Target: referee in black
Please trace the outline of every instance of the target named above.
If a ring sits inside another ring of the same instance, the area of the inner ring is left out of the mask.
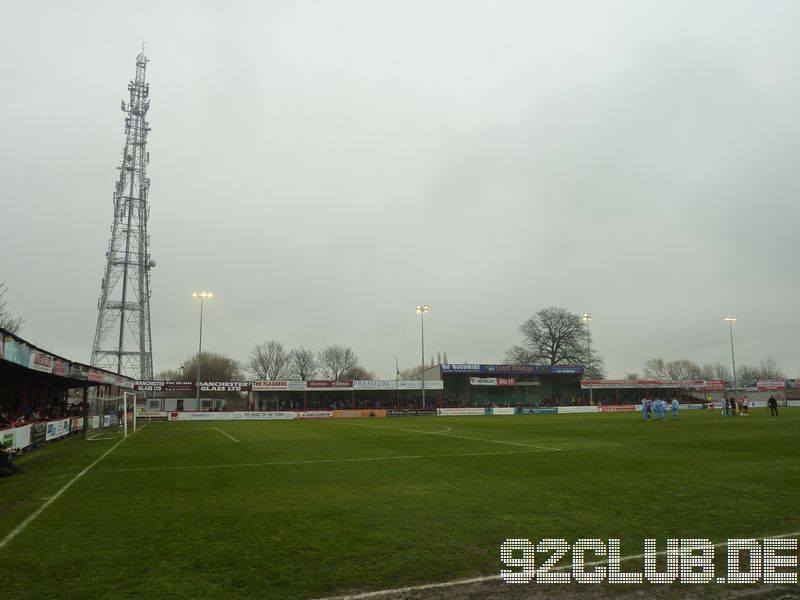
[[[767,402],[768,406],[769,407],[771,412],[771,416],[778,416],[778,409],[777,400],[771,395]]]

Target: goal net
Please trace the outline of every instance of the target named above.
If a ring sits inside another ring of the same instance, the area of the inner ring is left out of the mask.
[[[110,397],[98,397],[90,400],[88,420],[90,429],[96,433],[100,432],[106,434],[117,433],[124,436],[135,431],[136,425],[135,402],[135,394],[131,392],[123,392],[122,396]]]

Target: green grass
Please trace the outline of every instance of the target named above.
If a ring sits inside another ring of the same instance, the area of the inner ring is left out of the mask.
[[[129,437],[69,488],[2,549],[6,565],[0,593],[9,598],[74,597],[142,598],[147,597],[306,598],[500,573],[499,547],[506,538],[621,538],[623,555],[642,552],[642,538],[695,537],[721,541],[731,537],[752,537],[800,531],[797,502],[800,492],[800,410],[783,409],[778,419],[757,408],[750,417],[722,418],[718,412],[683,411],[679,421],[643,422],[635,413],[259,422],[153,423]],[[0,539],[85,468],[118,442],[74,439],[58,443],[19,459],[26,474],[0,479]],[[556,447],[561,451],[541,451],[524,445]],[[237,444],[214,427],[240,440]],[[448,435],[431,434],[449,427]]]

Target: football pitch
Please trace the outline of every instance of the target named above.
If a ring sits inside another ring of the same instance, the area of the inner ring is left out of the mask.
[[[641,555],[643,537],[656,538],[662,550],[667,538],[707,538],[715,543],[731,538],[760,538],[800,531],[800,461],[800,410],[782,408],[780,418],[771,418],[766,409],[753,409],[749,417],[722,417],[718,411],[683,411],[678,420],[644,422],[638,413],[472,417],[424,417],[289,421],[153,422],[122,441],[119,437],[88,442],[75,437],[20,458],[25,474],[0,479],[0,547],[6,563],[0,593],[3,598],[82,597],[133,598],[321,598],[500,574],[500,545],[507,539],[580,538],[621,539],[622,555]],[[500,592],[511,587],[498,579],[492,583]]]

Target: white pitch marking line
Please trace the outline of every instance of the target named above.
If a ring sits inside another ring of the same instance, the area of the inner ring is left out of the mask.
[[[377,428],[410,432],[428,434],[441,434],[452,431],[451,427],[446,427],[438,431],[428,431],[386,426],[375,425],[371,425],[360,423],[355,423],[340,421],[330,421],[336,424],[356,426],[372,428]],[[443,426],[435,426],[439,428]]]
[[[225,468],[252,467],[283,465],[294,465],[347,462],[361,462],[395,460],[405,460],[429,458],[438,458],[518,454],[542,452],[546,450],[533,449],[524,450],[489,452],[421,455],[391,456],[383,457],[369,457],[334,459],[302,460],[255,463],[222,464],[216,465],[201,465],[177,466],[101,469],[102,472],[154,471],[163,470],[175,470]]]
[[[100,457],[93,462],[62,487],[57,493],[50,498],[32,514],[23,521],[0,541],[0,550],[20,533],[51,504],[57,499],[74,483],[85,474],[93,467],[101,461],[126,440],[123,438],[108,450]]]
[[[355,423],[347,423],[339,421],[331,421],[334,423],[344,425],[395,430],[434,435],[459,438],[490,443],[495,443],[512,445],[551,451],[561,451],[561,448],[550,447],[544,446],[519,443],[506,441],[492,440],[471,437],[445,432],[452,430],[448,427],[445,431],[434,432],[408,429],[403,428]]]
[[[482,583],[502,579],[498,574],[466,579],[462,579],[390,589],[380,590],[348,595],[325,597],[316,600],[359,600],[389,595],[394,595],[440,588],[451,587],[476,583]],[[800,536],[800,531],[763,537],[765,539],[774,539]],[[623,562],[643,558],[645,554],[638,554],[621,557],[619,561]],[[607,559],[584,563],[588,567],[607,564]],[[572,568],[572,564],[555,567],[550,570],[557,571]],[[714,548],[722,547],[727,545],[727,541],[714,544]],[[664,555],[667,551],[659,551],[655,555]]]
[[[216,427],[213,428],[217,430],[217,431],[225,435],[236,443],[240,443],[241,442],[226,432]]]

